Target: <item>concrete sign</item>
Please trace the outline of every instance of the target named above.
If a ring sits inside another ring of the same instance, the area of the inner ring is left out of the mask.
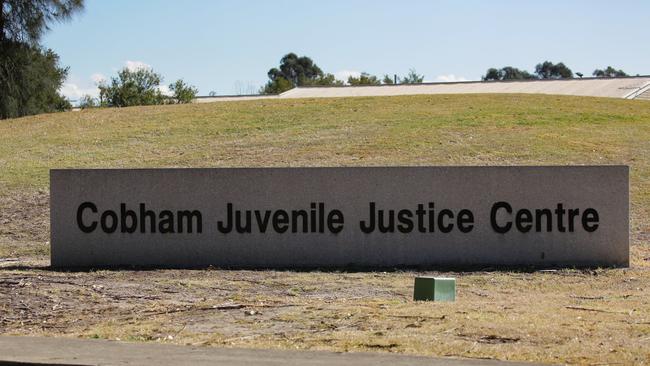
[[[498,266],[629,266],[629,198],[628,166],[555,166],[549,167],[371,167],[329,168],[51,170],[51,261],[53,266],[122,266],[196,267],[210,265],[228,267],[289,267]]]

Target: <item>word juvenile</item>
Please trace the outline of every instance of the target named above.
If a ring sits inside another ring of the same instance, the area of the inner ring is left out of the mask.
[[[109,234],[118,233],[201,234],[204,229],[203,225],[213,221],[205,219],[199,210],[151,210],[143,202],[130,209],[126,203],[120,203],[118,211],[100,209],[94,202],[84,202],[77,207],[76,218],[77,226],[84,234],[99,231]],[[342,210],[328,207],[324,202],[311,202],[307,208],[289,210],[285,209],[266,210],[237,208],[233,203],[227,203],[221,219],[214,221],[219,234],[279,233],[327,233],[338,234],[345,229],[345,216]],[[437,207],[433,201],[399,209],[383,207],[375,202],[369,202],[364,217],[357,218],[356,228],[365,234],[378,233],[440,233],[445,234],[453,232],[469,233],[481,222],[469,208],[455,209]],[[493,202],[485,220],[494,232],[501,234],[512,232],[526,233],[531,232],[573,232],[580,230],[591,233],[597,230],[600,224],[599,212],[593,208],[565,208],[564,203],[558,203],[552,208],[516,208],[506,201]]]

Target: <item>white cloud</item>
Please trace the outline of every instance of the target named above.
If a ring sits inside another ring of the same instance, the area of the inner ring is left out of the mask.
[[[76,101],[80,99],[84,95],[89,95],[93,97],[98,97],[99,93],[98,89],[95,87],[83,87],[75,83],[65,82],[58,91],[67,98],[72,101]]]
[[[158,90],[164,95],[169,96],[173,95],[173,94],[169,88],[169,86],[165,85],[160,85],[159,87],[158,85]]]
[[[74,102],[78,101],[83,95],[89,95],[95,98],[99,97],[99,88],[98,90],[97,85],[100,81],[108,79],[103,74],[99,73],[94,73],[86,78],[80,78],[73,75],[65,82],[64,82],[59,91],[65,97]]]
[[[436,81],[439,82],[451,82],[468,81],[468,79],[464,77],[460,76],[457,76],[453,74],[450,74],[446,75],[441,75],[437,76]]]
[[[347,83],[347,81],[350,76],[355,77],[359,77],[361,74],[361,72],[352,70],[342,70],[335,72],[334,75],[336,79]]]
[[[90,78],[97,84],[103,81],[106,81],[107,79],[108,78],[104,75],[100,73],[93,73]]]
[[[126,61],[125,62],[125,66],[128,70],[133,71],[135,71],[141,69],[151,69],[151,65],[141,61],[134,61],[128,60]]]

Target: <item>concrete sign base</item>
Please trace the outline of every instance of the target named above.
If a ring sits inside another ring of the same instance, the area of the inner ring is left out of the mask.
[[[191,169],[51,170],[51,258],[53,266],[118,266],[195,267],[208,266],[260,268],[442,266],[627,266],[629,262],[629,199],[628,166],[555,166],[551,167],[428,167]]]

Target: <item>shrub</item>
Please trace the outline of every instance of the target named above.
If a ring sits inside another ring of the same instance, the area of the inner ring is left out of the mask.
[[[100,96],[100,104],[111,107],[120,107],[163,104],[165,99],[159,88],[162,80],[161,75],[155,72],[150,68],[141,68],[134,70],[124,68],[118,72],[118,76],[111,78],[110,84],[103,82],[99,84]]]
[[[171,102],[174,103],[181,104],[190,103],[197,96],[198,90],[196,87],[186,84],[181,78],[174,83],[169,86],[170,91],[172,91]]]

